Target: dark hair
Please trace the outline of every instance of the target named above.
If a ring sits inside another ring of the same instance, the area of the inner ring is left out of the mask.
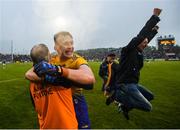
[[[33,47],[30,52],[30,55],[34,65],[35,64],[36,64],[42,61],[48,61],[49,60],[48,57],[49,51],[48,47],[44,44],[40,44],[33,46]]]
[[[113,57],[117,56],[116,55],[115,53],[110,53],[106,56]]]

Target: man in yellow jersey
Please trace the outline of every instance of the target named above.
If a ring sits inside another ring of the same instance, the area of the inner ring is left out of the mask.
[[[69,84],[64,82],[62,77],[59,81],[61,80],[61,85],[57,86],[55,86],[48,84],[49,78],[51,78],[50,76],[46,75],[44,76],[44,80],[42,83],[40,78],[32,72],[33,68],[26,73],[26,78],[31,79],[30,87],[30,91],[33,103],[36,111],[38,115],[38,117],[40,129],[76,129],[78,128],[78,124],[77,122],[73,104],[72,97],[72,93]],[[46,45],[42,44],[35,45],[32,49],[30,54],[34,65],[35,65],[42,61],[49,61],[49,51]],[[35,81],[37,82],[32,82]]]
[[[73,81],[77,83],[85,85],[92,84],[96,81],[93,74],[87,63],[83,58],[76,54],[74,54],[73,39],[72,35],[68,32],[60,32],[56,34],[55,34],[54,38],[55,44],[54,49],[57,51],[58,55],[57,55],[55,60],[54,60],[56,65],[60,65],[58,67],[56,66],[51,65],[46,62],[42,62],[35,66],[35,70],[36,74],[40,76],[40,77],[46,74],[52,75],[58,77],[64,77]],[[90,122],[88,116],[88,112],[87,105],[85,101],[84,97],[82,94],[82,90],[81,88],[77,88],[76,85],[72,89],[74,105],[78,122],[78,128],[90,128]]]

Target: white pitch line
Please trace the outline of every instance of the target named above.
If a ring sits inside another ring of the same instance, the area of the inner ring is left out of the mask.
[[[16,79],[4,80],[0,81],[0,83],[9,82],[19,80],[23,78],[14,78]]]

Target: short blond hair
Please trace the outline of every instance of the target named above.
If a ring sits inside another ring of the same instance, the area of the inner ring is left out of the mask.
[[[62,31],[57,33],[54,35],[54,42],[56,43],[58,38],[62,37],[61,38],[62,41],[66,39],[64,38],[68,36],[73,39],[72,35],[68,32],[66,31]]]

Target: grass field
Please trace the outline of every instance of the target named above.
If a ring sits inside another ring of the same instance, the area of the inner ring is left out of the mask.
[[[89,111],[89,115],[91,120],[92,128],[140,128],[138,129],[147,128],[180,128],[180,105],[179,101],[180,97],[180,62],[176,61],[156,61],[154,62],[146,63],[141,73],[141,79],[140,83],[145,86],[152,91],[155,95],[155,100],[152,101],[153,108],[153,112],[145,112],[133,109],[130,113],[130,119],[128,122],[121,113],[118,113],[116,106],[112,105],[108,106],[105,105],[105,99],[101,91],[102,81],[98,76],[99,62],[93,62],[89,63],[92,68],[96,78],[96,83],[92,91],[85,91],[85,95],[88,103]],[[20,63],[16,64],[8,64],[4,70],[0,64],[0,128],[38,128],[37,118],[30,100],[29,91],[29,82],[24,79],[24,73],[31,67],[31,63],[25,63],[23,64]]]

